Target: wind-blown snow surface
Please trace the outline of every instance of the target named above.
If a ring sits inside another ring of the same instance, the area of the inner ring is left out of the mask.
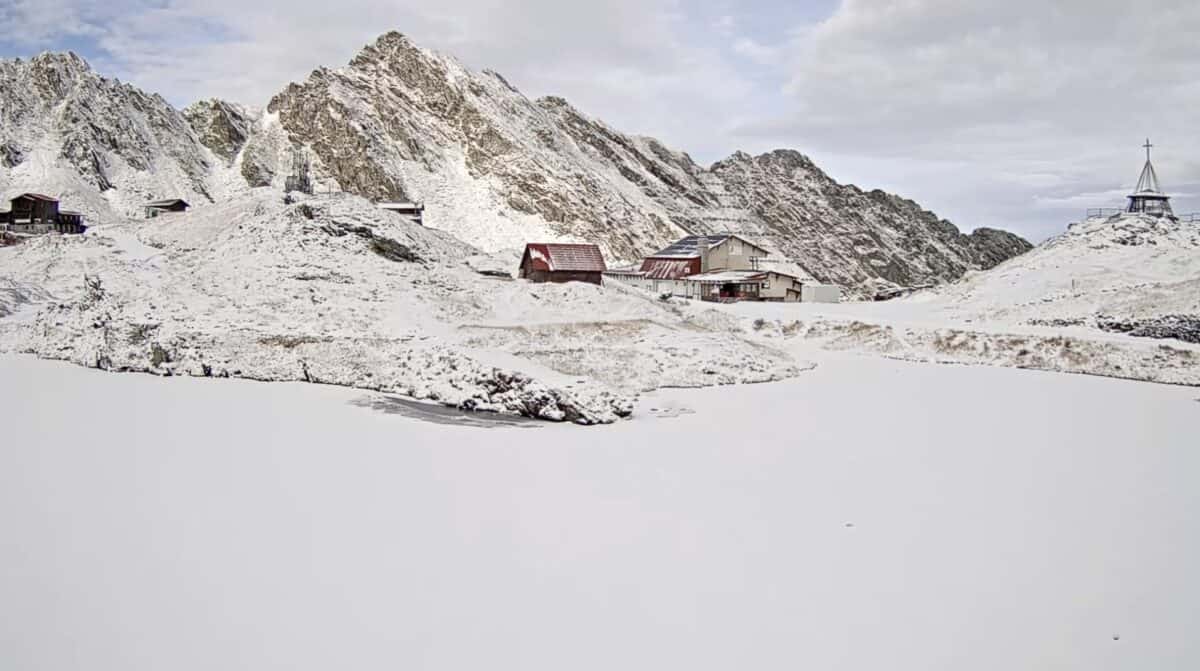
[[[1200,667],[1200,526],[1197,522],[1200,410],[1195,389],[1015,370],[829,358],[807,375],[779,384],[654,393],[634,420],[583,432],[555,425],[486,429],[428,423],[371,409],[389,406],[380,395],[322,386],[114,375],[34,359],[0,357],[0,404],[10,417],[0,449],[0,658],[13,669],[87,668],[102,671],[246,669],[886,669],[923,671],[1192,669]]]
[[[0,320],[0,348],[112,370],[276,380],[301,380],[385,390],[456,406],[584,423],[607,422],[627,414],[637,392],[664,386],[695,386],[770,381],[794,375],[806,366],[788,354],[745,337],[737,319],[701,308],[669,305],[634,291],[581,284],[541,285],[480,275],[469,263],[477,251],[447,235],[414,224],[356,197],[314,198],[291,204],[269,189],[260,189],[235,201],[142,223],[105,226],[81,236],[44,236],[0,251],[0,306],[23,304],[19,313]]]

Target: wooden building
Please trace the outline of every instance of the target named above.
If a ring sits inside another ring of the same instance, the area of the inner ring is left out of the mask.
[[[729,270],[733,271],[758,270],[758,261],[770,255],[767,250],[737,235],[725,233],[705,236],[688,236],[645,258],[641,267],[647,278],[658,280],[679,280],[689,276],[718,271]]]
[[[83,233],[86,229],[81,213],[70,211],[60,211],[58,199],[40,194],[32,193],[25,193],[11,199],[9,212],[0,213],[0,222],[5,230],[15,233],[24,233],[33,234],[55,232],[71,234]]]
[[[174,212],[183,212],[190,208],[190,205],[185,201],[181,199],[165,199],[145,203],[145,215],[147,219],[155,218],[165,213]]]
[[[745,301],[800,302],[802,298],[802,283],[798,278],[775,271],[732,270],[707,273],[688,277],[685,281],[690,284],[697,285],[696,293],[701,300],[716,301]]]
[[[62,233],[73,234],[82,234],[86,229],[83,214],[79,212],[66,210],[60,210],[59,215],[59,222],[55,230]]]
[[[58,222],[59,204],[58,199],[35,193],[25,193],[13,198],[10,202],[9,220],[13,231],[17,232],[38,233],[51,231]]]
[[[605,277],[658,295],[709,301],[837,302],[840,298],[840,288],[803,280],[780,269],[769,258],[769,250],[735,234],[726,233],[706,236],[688,236],[645,258],[641,265],[607,271]]]
[[[593,244],[531,243],[526,245],[517,277],[535,282],[584,282],[600,285],[606,268],[602,253],[598,246]]]

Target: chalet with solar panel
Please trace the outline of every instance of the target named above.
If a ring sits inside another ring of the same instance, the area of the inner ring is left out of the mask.
[[[839,302],[841,297],[841,287],[822,284],[784,272],[779,267],[779,261],[771,261],[768,249],[734,234],[724,233],[714,235],[688,236],[645,258],[640,265],[610,270],[605,273],[607,278],[662,296],[672,296],[695,300],[723,302],[750,301],[804,302]]]
[[[530,243],[526,245],[517,277],[535,282],[585,282],[598,285],[602,284],[602,276],[606,269],[604,258],[598,246],[593,244]]]
[[[646,279],[657,280],[680,280],[689,276],[724,270],[744,271],[757,270],[759,260],[767,258],[769,253],[766,249],[734,234],[723,234],[686,237],[644,259],[641,268]]]

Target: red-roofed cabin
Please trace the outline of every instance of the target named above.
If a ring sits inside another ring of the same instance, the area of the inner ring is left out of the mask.
[[[584,282],[600,285],[606,268],[603,256],[598,246],[590,244],[530,243],[526,246],[520,265],[518,277],[535,282]]]

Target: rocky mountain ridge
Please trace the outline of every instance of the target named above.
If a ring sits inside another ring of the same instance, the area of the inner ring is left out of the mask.
[[[0,64],[0,94],[37,89],[36,103],[0,115],[0,187],[33,190],[48,165],[55,174],[44,189],[86,195],[85,213],[100,218],[131,217],[142,200],[160,197],[190,197],[202,205],[258,186],[282,189],[294,147],[306,149],[319,190],[341,190],[372,199],[417,200],[426,203],[426,223],[488,251],[514,248],[531,239],[589,240],[600,243],[612,259],[632,261],[685,234],[733,231],[762,241],[781,259],[813,278],[854,287],[868,281],[909,286],[939,283],[991,266],[1031,247],[1023,239],[1002,231],[982,229],[967,236],[909,199],[836,183],[802,154],[786,149],[754,157],[740,152],[707,168],[654,139],[621,133],[554,96],[531,101],[496,72],[473,72],[452,58],[420,47],[395,31],[367,46],[343,69],[318,68],[303,82],[286,86],[261,113],[226,101],[206,100],[178,112],[162,99],[97,75],[76,55],[48,55]]]
[[[560,97],[529,100],[495,72],[473,73],[452,58],[421,48],[399,33],[389,33],[364,49],[346,68],[317,70],[303,83],[291,85],[268,105],[290,136],[310,146],[341,187],[369,197],[434,201],[429,221],[489,250],[522,241],[530,228],[560,237],[601,242],[612,257],[633,260],[683,234],[734,231],[760,240],[813,278],[853,286],[873,277],[908,286],[951,280],[970,270],[988,268],[1031,247],[1026,241],[1005,232],[985,229],[968,236],[908,199],[836,183],[798,151],[782,150],[754,157],[740,152],[708,168],[650,138],[623,134],[577,110]]]
[[[0,111],[0,187],[6,197],[20,191],[50,192],[64,200],[64,206],[83,211],[89,218],[105,220],[115,216],[132,216],[144,200],[173,195],[201,203],[211,201],[215,191],[213,183],[214,162],[183,115],[158,94],[148,94],[133,86],[97,75],[85,61],[72,53],[61,54],[45,53],[27,60],[0,60],[0,98],[5,102]]]

